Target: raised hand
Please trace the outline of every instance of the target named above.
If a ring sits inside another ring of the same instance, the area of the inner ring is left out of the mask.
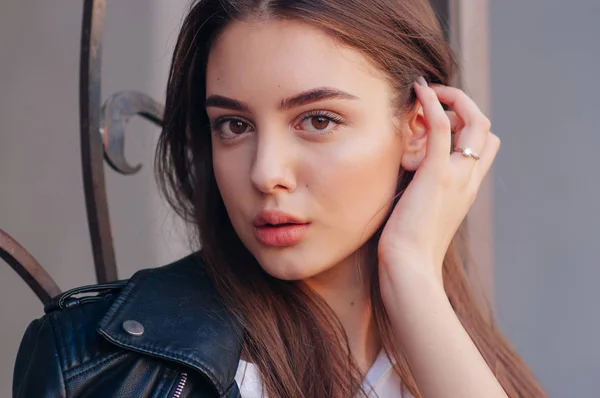
[[[507,396],[458,318],[447,297],[442,280],[442,265],[445,254],[454,235],[469,209],[484,177],[488,171],[499,148],[500,141],[490,130],[490,123],[471,99],[461,91],[453,87],[414,85],[417,97],[423,108],[423,115],[428,131],[426,153],[409,185],[398,202],[385,226],[378,246],[380,291],[396,339],[404,348],[406,357],[422,397],[503,398]],[[445,112],[440,102],[450,105],[454,112]],[[457,135],[452,150],[452,131]]]
[[[378,247],[380,270],[383,278],[401,278],[405,267],[418,267],[417,271],[441,281],[442,262],[451,240],[465,217],[476,196],[477,192],[495,157],[500,145],[498,137],[490,132],[490,121],[464,92],[456,88],[438,85],[428,86],[424,83],[414,85],[415,91],[422,108],[428,132],[426,154],[412,181],[402,195],[385,226]],[[454,111],[445,111],[440,103],[448,104]],[[455,136],[453,151],[450,151],[453,132]]]

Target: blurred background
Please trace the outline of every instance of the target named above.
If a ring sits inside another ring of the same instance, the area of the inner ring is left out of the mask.
[[[488,63],[489,112],[494,131],[503,140],[491,180],[493,227],[490,235],[494,267],[491,280],[497,317],[503,331],[536,374],[551,397],[598,397],[597,377],[600,373],[600,319],[596,305],[600,302],[600,184],[599,79],[597,73],[600,63],[600,2],[596,0],[488,0],[486,14],[471,13],[473,18],[483,18],[489,36]],[[0,1],[0,226],[21,243],[43,264],[63,291],[78,285],[95,283],[81,175],[78,104],[78,77],[82,1]],[[153,175],[152,164],[159,128],[136,117],[127,130],[126,156],[132,164],[143,163],[142,171],[133,177],[123,177],[106,168],[107,188],[120,279],[128,277],[139,269],[162,265],[189,252],[184,230],[159,197]],[[108,0],[102,76],[102,99],[119,90],[140,90],[163,103],[171,52],[188,0]],[[0,397],[11,396],[12,368],[22,334],[30,321],[42,315],[42,304],[9,266],[0,260]],[[480,7],[479,0],[464,0],[467,6]]]

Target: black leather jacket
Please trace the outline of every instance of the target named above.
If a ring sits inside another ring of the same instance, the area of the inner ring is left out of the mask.
[[[26,331],[20,346],[15,366],[13,385],[13,398],[74,398],[78,397],[95,398],[121,397],[150,398],[240,397],[234,378],[241,352],[241,337],[231,317],[219,299],[204,272],[198,255],[192,255],[167,266],[139,271],[128,281],[81,287],[59,295],[44,307],[45,316],[32,322]]]

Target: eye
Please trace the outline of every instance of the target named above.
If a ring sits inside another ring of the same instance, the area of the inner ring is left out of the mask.
[[[337,126],[343,123],[345,121],[340,116],[334,113],[325,111],[315,111],[304,115],[302,120],[296,127],[296,129],[311,132],[326,133],[332,130]]]
[[[211,124],[211,129],[215,132],[219,134],[223,139],[231,139],[241,135],[247,132],[252,131],[252,128],[250,124],[241,119],[233,118],[228,118],[224,117],[222,118],[218,118],[213,122]]]
[[[227,128],[231,131],[231,132],[237,135],[241,134],[247,131],[249,127],[249,124],[244,122],[240,120],[230,120],[223,126]]]

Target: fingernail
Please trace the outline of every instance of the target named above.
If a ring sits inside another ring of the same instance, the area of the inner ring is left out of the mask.
[[[423,76],[419,76],[419,78],[417,78],[417,83],[424,87],[428,87],[428,85],[424,77]]]

